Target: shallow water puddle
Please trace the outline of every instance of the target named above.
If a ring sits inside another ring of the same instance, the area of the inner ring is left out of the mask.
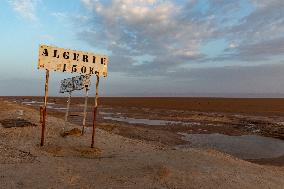
[[[268,137],[258,136],[254,135],[232,136],[225,135],[216,133],[212,134],[197,134],[177,133],[182,135],[182,139],[190,142],[190,147],[204,148],[208,148],[215,149],[219,151],[224,152],[243,159],[252,159],[269,158],[273,158],[278,157],[284,155],[284,141]],[[178,148],[183,148],[187,146],[178,146]]]
[[[44,102],[42,101],[24,101],[20,103],[25,104],[30,104],[28,105],[35,104],[44,104]],[[56,104],[54,103],[49,102],[46,104],[51,105]]]
[[[152,125],[156,126],[167,125],[190,125],[193,123],[188,123],[180,121],[176,121],[160,120],[159,120],[141,119],[125,117],[114,117],[106,116],[102,118],[106,120],[111,120],[121,122],[125,122],[131,124],[135,124]],[[197,124],[196,122],[195,124]]]
[[[109,112],[99,111],[99,114],[102,115],[113,115],[114,113]]]
[[[61,105],[51,102],[48,102],[47,105],[47,109],[61,110],[65,110],[67,109],[66,107],[62,107]],[[40,101],[23,101],[25,102],[20,102],[25,105],[30,106],[38,107],[43,106],[44,102]]]

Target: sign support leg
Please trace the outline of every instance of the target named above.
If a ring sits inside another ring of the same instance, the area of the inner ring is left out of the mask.
[[[99,81],[99,77],[100,76],[96,75],[97,76],[96,85],[96,89],[95,100],[95,104],[93,112],[93,124],[92,139],[91,148],[94,148],[94,139],[95,135],[96,123],[96,117],[98,104],[97,99],[98,101],[98,93]]]
[[[86,122],[87,111],[87,107],[88,95],[88,89],[86,89],[85,92],[85,97],[84,112],[83,124],[82,131],[82,135],[84,135],[84,130]]]
[[[42,112],[42,125],[41,140],[40,146],[43,146],[44,145],[45,133],[46,119],[46,115],[47,109],[46,111],[48,96],[48,88],[49,74],[49,70],[46,70],[46,74],[45,87],[45,91],[44,106]]]
[[[71,98],[71,92],[69,92],[69,96],[67,102],[67,106],[65,116],[65,125],[68,119],[69,110],[70,106]]]

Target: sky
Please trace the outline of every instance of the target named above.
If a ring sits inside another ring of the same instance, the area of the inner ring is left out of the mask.
[[[174,1],[162,0],[28,0],[0,0],[0,95],[44,95],[45,70],[37,70],[38,51],[39,45],[43,44],[109,55],[108,77],[100,79],[100,96],[254,96],[284,96],[284,0],[178,0]],[[56,72],[50,72],[49,93],[53,97],[59,95],[60,80],[74,75]],[[83,93],[79,91],[74,94],[79,96]],[[92,79],[92,89],[96,81]]]

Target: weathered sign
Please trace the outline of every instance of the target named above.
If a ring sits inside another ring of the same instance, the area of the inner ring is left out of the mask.
[[[85,75],[86,74],[91,74],[89,75],[95,74],[99,76],[107,76],[108,57],[104,55],[89,53],[91,52],[85,52],[66,49],[55,47],[44,45],[40,45],[39,52],[38,69],[42,69],[64,72],[77,73]]]
[[[40,110],[41,123],[42,127],[41,136],[41,140],[40,145],[43,146],[44,145],[47,110],[48,92],[49,72],[52,71],[69,72],[82,74],[76,77],[63,80],[61,84],[60,92],[69,92],[69,98],[67,112],[67,117],[71,98],[71,92],[74,90],[80,90],[84,88],[88,89],[90,83],[90,79],[91,75],[95,74],[97,79],[96,84],[95,103],[93,113],[93,124],[92,139],[91,148],[94,148],[94,141],[96,125],[96,117],[98,105],[98,89],[100,76],[107,76],[107,66],[109,61],[107,56],[85,52],[66,49],[60,48],[44,45],[40,45],[39,52],[38,65],[38,69],[45,69],[46,73],[45,84],[45,89],[44,106]],[[85,98],[85,103],[83,125],[82,134],[84,133],[84,129],[87,110],[87,106],[88,90],[85,90],[86,93]]]
[[[81,90],[85,88],[88,90],[89,90],[90,84],[90,75],[82,75],[78,76],[61,80],[60,93],[71,92],[75,90]]]

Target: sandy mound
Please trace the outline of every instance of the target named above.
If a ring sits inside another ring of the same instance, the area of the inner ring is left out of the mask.
[[[82,135],[82,131],[80,129],[76,128],[72,129],[68,131],[65,131],[59,134],[63,137],[72,136],[81,136]]]

